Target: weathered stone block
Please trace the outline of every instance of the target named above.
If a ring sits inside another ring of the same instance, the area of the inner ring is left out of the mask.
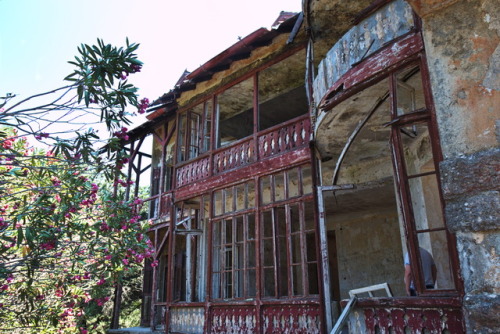
[[[464,283],[464,287],[465,293],[469,295],[482,294],[500,294],[500,231],[485,233],[457,233],[457,247],[460,263],[461,271]]]
[[[453,232],[478,231],[485,231],[498,230],[500,227],[500,191],[489,191],[471,196],[465,196],[453,201],[448,202],[445,209],[447,224],[448,228]]]
[[[443,194],[446,201],[464,195],[469,196],[477,194],[481,192],[492,190],[497,190],[500,183],[500,148],[496,147],[491,149],[460,157],[443,161],[440,165]]]
[[[467,333],[498,333],[498,329],[500,328],[500,296],[497,294],[491,294],[489,295],[480,295],[466,296],[464,299],[464,306],[466,311]]]

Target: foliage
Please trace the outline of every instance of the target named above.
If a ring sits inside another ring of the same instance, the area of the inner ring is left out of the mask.
[[[0,331],[11,333],[86,333],[98,324],[92,322],[109,299],[115,285],[131,275],[136,276],[144,258],[151,256],[152,248],[145,234],[148,227],[138,216],[141,199],[127,199],[126,187],[130,186],[120,171],[129,159],[123,145],[128,139],[125,125],[129,123],[126,107],[133,106],[143,113],[148,103],[147,99],[138,101],[137,88],[127,82],[128,75],[139,71],[142,65],[134,53],[139,45],[127,42],[125,48],[116,48],[99,40],[96,46],[82,45],[78,48],[79,54],[72,63],[76,68],[66,79],[70,84],[64,87],[30,97],[15,103],[15,95],[7,94],[0,105],[0,319]],[[73,120],[97,114],[112,135],[104,142],[93,129],[74,129]],[[46,149],[30,147],[27,137],[31,135],[39,142],[49,145]],[[62,123],[74,137],[61,136],[61,132],[49,132],[48,129],[60,128]],[[25,106],[38,98],[46,99],[54,94],[59,95],[36,106]]]

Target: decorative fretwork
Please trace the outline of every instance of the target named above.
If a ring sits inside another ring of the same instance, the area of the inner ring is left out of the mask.
[[[198,333],[203,333],[203,330],[205,321],[204,308],[202,307],[178,307],[169,309],[170,320],[169,324],[170,332],[191,333],[195,334]]]
[[[431,334],[452,333],[464,333],[461,310],[457,309],[427,308],[414,309],[410,308],[368,308],[364,310],[366,329],[367,333],[427,333]]]
[[[243,333],[241,334],[247,333],[249,334],[257,332],[256,327],[257,322],[256,319],[256,311],[254,307],[214,307],[211,312],[211,333],[225,333],[230,334]]]
[[[320,333],[321,331],[320,310],[319,305],[279,305],[281,306],[264,307],[262,313],[262,333],[295,333],[299,334]]]

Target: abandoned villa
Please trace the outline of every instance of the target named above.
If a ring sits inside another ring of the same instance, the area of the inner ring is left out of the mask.
[[[127,145],[131,152],[130,179],[151,178],[149,199],[145,202],[152,225],[148,235],[156,248],[155,265],[145,262],[141,328],[111,330],[116,333],[263,333],[494,333],[500,332],[500,201],[499,197],[500,171],[500,16],[498,0],[302,0],[302,13],[281,12],[270,29],[261,28],[242,38],[192,72],[185,72],[175,86],[149,106],[147,121],[130,131]],[[137,186],[130,189],[132,195],[139,193]]]

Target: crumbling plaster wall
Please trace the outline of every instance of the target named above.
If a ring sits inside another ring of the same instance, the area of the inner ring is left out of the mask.
[[[445,200],[447,222],[451,230],[456,233],[459,259],[464,284],[465,296],[464,301],[467,333],[494,333],[500,328],[500,258],[500,198],[498,188],[500,181],[500,74],[500,23],[499,0],[471,0],[447,1],[438,6],[431,0],[409,0],[410,3],[422,18],[424,37],[442,149],[444,157],[440,167]]]
[[[349,290],[387,282],[395,296],[405,296],[403,276],[404,269],[403,258],[396,207],[383,209],[377,213],[372,211],[354,214],[331,215],[327,221],[327,230],[335,230],[339,277],[339,286],[342,299],[347,299]]]

